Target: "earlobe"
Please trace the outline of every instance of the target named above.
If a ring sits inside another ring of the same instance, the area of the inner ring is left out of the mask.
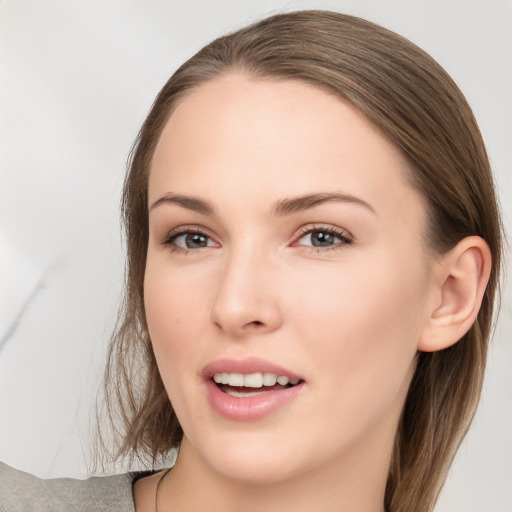
[[[422,334],[418,347],[420,351],[431,352],[441,350],[454,344],[462,338],[471,327],[477,316],[489,277],[491,268],[491,255],[488,245],[481,237],[471,236],[462,240],[451,250],[440,259],[436,273],[438,277],[436,302],[427,320],[427,327]]]

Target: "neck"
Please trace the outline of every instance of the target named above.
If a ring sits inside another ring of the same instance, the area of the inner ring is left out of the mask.
[[[372,452],[370,458],[366,458],[356,447],[341,460],[337,460],[318,468],[312,468],[306,473],[293,476],[282,480],[265,483],[242,482],[221,475],[202,461],[186,438],[182,442],[179,456],[174,469],[167,475],[159,493],[159,512],[202,510],[229,512],[244,510],[248,512],[294,510],[294,512],[308,512],[318,509],[319,503],[323,512],[346,510],[353,512],[384,512],[384,494],[389,462],[391,454],[389,449],[386,453]]]

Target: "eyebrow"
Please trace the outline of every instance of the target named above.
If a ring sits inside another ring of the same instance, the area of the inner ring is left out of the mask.
[[[205,215],[211,215],[214,213],[214,209],[211,204],[206,201],[194,197],[175,194],[171,193],[167,193],[156,201],[150,206],[149,211],[153,210],[156,207],[163,204],[175,204],[187,209],[192,210]]]
[[[315,193],[292,198],[288,198],[277,201],[272,208],[272,213],[277,216],[283,216],[309,209],[327,202],[339,202],[359,205],[364,207],[375,214],[377,213],[370,204],[359,198],[351,195],[338,193]],[[209,202],[195,197],[176,194],[171,193],[167,193],[157,200],[150,206],[149,211],[163,204],[175,204],[187,209],[197,212],[204,215],[214,215],[214,208]]]
[[[315,194],[310,194],[294,198],[280,200],[273,206],[273,213],[278,216],[286,215],[306,210],[327,202],[338,202],[354,204],[362,206],[376,214],[376,212],[370,204],[359,198],[351,195],[338,193],[317,193]]]

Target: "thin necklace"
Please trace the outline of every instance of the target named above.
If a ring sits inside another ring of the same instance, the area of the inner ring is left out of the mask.
[[[162,483],[165,478],[171,470],[172,466],[166,470],[162,475],[159,480],[157,485],[155,497],[155,512],[159,512],[158,503],[158,501],[159,491]]]

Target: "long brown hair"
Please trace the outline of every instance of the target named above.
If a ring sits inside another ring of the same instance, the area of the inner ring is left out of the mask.
[[[501,229],[492,176],[484,144],[472,112],[461,92],[450,77],[430,56],[401,36],[360,18],[324,11],[299,11],[270,17],[212,42],[181,66],[167,82],[157,97],[135,141],[125,182],[122,203],[127,249],[125,300],[109,350],[106,374],[106,407],[114,428],[116,457],[134,456],[156,461],[180,443],[182,432],[159,375],[146,324],[143,297],[143,285],[148,237],[147,187],[151,158],[164,125],[178,102],[194,88],[219,75],[239,71],[252,77],[301,80],[325,89],[350,102],[387,135],[409,162],[409,180],[426,199],[428,214],[427,243],[432,252],[444,253],[466,236],[477,235],[486,240],[492,253],[493,268],[477,319],[467,334],[452,347],[435,353],[421,353],[405,404],[396,436],[385,497],[385,507],[392,512],[432,511],[449,466],[474,414],[481,390],[500,267]]]

